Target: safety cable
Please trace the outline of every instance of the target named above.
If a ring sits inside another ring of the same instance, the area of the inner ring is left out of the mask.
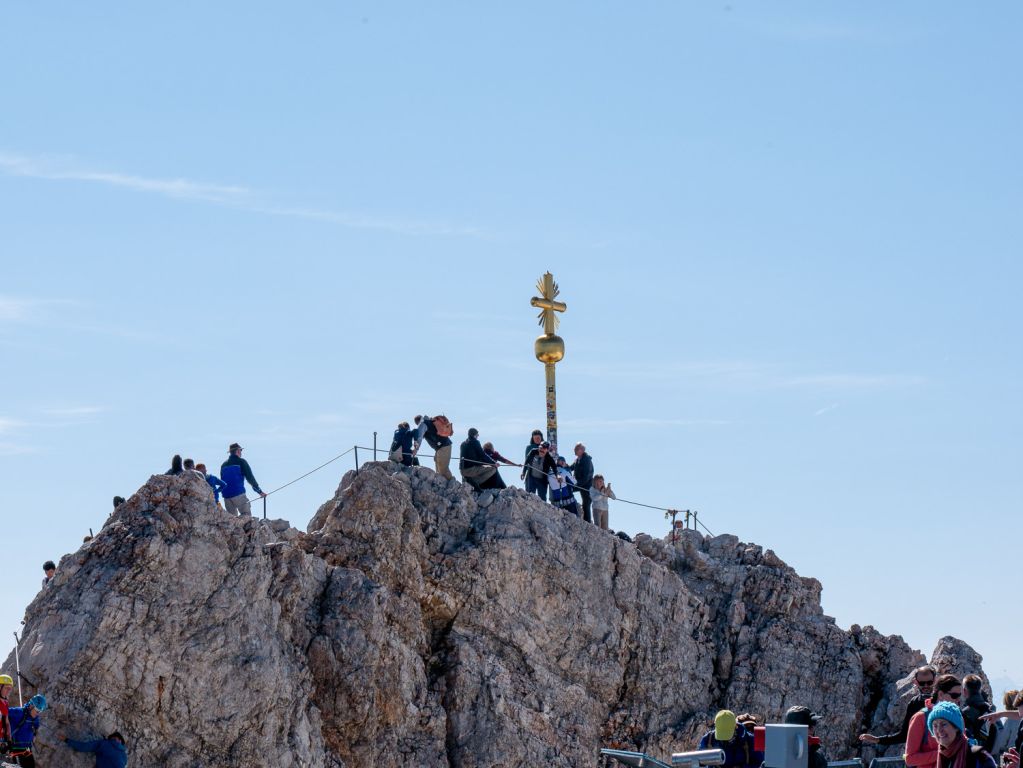
[[[616,497],[615,501],[665,512],[675,511],[670,508],[662,507]],[[465,458],[464,461],[475,464],[500,467],[505,466],[523,467],[524,465],[511,462],[504,463],[496,462],[486,462],[475,459]],[[702,528],[713,538],[714,534],[699,520],[698,516],[693,515],[694,522]],[[391,453],[379,448],[370,448],[362,446],[354,446],[360,450]],[[572,483],[565,483],[574,490],[589,491],[590,489],[579,486]],[[411,455],[417,458],[421,456],[427,458],[434,458],[434,455],[415,452]],[[461,456],[451,456],[452,460],[462,461]]]
[[[267,497],[307,477],[352,452],[357,447],[353,446],[347,450],[315,468],[275,489],[267,493],[266,496]]]

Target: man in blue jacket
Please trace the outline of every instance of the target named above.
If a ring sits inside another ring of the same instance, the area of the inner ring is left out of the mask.
[[[238,443],[232,443],[229,448],[230,456],[222,465],[220,478],[225,485],[223,493],[227,512],[243,516],[251,516],[251,508],[250,503],[245,494],[245,480],[249,483],[253,490],[262,497],[268,495],[262,491],[254,477],[248,462],[240,457],[243,449]]]
[[[728,710],[720,710],[714,720],[715,727],[701,738],[699,749],[722,749],[726,758],[722,765],[726,768],[754,768],[760,766],[764,759],[764,754],[754,749],[754,734],[738,724],[734,713]]]
[[[60,736],[70,748],[79,752],[96,754],[95,768],[124,768],[127,764],[127,753],[124,737],[118,732],[114,732],[104,739],[85,741],[75,740]]]
[[[10,707],[9,715],[12,734],[11,739],[12,752],[17,753],[17,764],[26,768],[34,768],[35,764],[34,757],[31,753],[33,742],[40,725],[39,715],[48,707],[44,696],[37,694],[31,698],[24,707]]]

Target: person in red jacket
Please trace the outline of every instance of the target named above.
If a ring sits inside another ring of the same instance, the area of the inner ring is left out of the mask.
[[[923,709],[915,714],[910,721],[906,742],[906,749],[904,760],[907,768],[921,768],[925,766],[935,766],[938,758],[938,743],[927,728],[927,718],[934,706],[941,702],[950,702],[957,705],[962,695],[962,686],[960,680],[953,675],[945,674],[936,679],[934,696],[926,701]]]
[[[6,753],[11,737],[11,730],[9,716],[9,710],[8,697],[13,688],[14,682],[10,676],[5,674],[0,674],[0,742],[2,742],[2,751]]]

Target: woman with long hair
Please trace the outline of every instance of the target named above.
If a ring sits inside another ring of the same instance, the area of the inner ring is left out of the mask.
[[[962,685],[958,678],[950,674],[940,675],[936,680],[932,697],[926,701],[923,709],[915,714],[910,721],[906,742],[905,763],[908,768],[934,767],[938,756],[938,744],[927,726],[927,719],[932,708],[940,703],[950,703],[958,708],[958,701],[962,695]]]

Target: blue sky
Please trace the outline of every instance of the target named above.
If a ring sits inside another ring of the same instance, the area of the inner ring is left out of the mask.
[[[956,634],[984,653],[988,674],[1023,682],[1015,590],[1020,552],[1021,376],[1018,303],[1023,195],[1020,5],[905,2],[518,4],[501,9],[458,5],[315,4],[301,8],[184,2],[165,7],[7,4],[0,14],[0,355],[0,490],[9,547],[3,626],[9,638],[39,583],[41,561],[75,549],[88,528],[100,528],[115,494],[128,495],[179,452],[218,466],[230,441],[241,441],[262,485],[274,489],[348,447],[419,413],[443,411],[514,456],[543,417],[543,370],[532,356],[534,282],[549,268],[563,288],[566,359],[558,368],[562,443],[583,440],[621,496],[658,505],[699,509],[709,529],[765,545],[824,586],[824,608],[842,624],[872,624],[929,652],[940,635]],[[302,527],[349,466],[341,463],[273,496],[269,511]],[[611,525],[633,533],[666,531],[660,512],[616,504]]]

